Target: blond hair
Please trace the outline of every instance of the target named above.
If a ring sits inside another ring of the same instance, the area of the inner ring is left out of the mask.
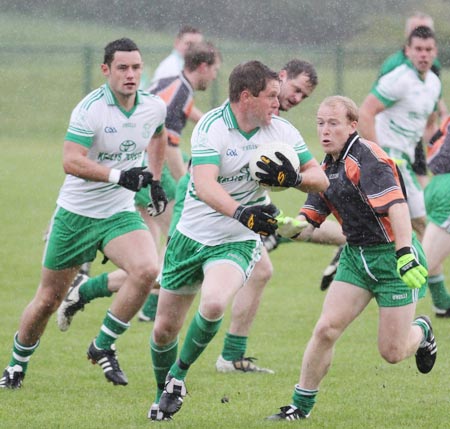
[[[339,106],[343,106],[346,112],[346,116],[349,121],[352,122],[356,121],[357,123],[359,118],[358,107],[355,102],[351,99],[347,97],[338,95],[333,95],[335,96],[330,96],[324,99],[320,104],[319,108],[324,105],[330,106],[335,108]]]

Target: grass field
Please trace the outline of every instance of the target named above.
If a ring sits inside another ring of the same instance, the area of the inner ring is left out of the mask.
[[[282,246],[273,252],[274,276],[267,289],[249,341],[248,355],[259,357],[259,364],[275,369],[276,375],[239,374],[224,375],[215,373],[214,363],[220,351],[229,319],[229,312],[217,336],[189,373],[187,383],[190,392],[180,413],[168,425],[172,428],[212,428],[219,429],[280,427],[393,429],[447,428],[450,398],[447,380],[450,370],[449,329],[447,320],[432,318],[439,347],[437,366],[429,375],[418,374],[413,358],[394,366],[383,362],[377,351],[377,309],[373,302],[337,343],[334,362],[322,386],[314,412],[308,421],[275,424],[262,420],[290,401],[293,387],[297,380],[302,353],[320,312],[324,294],[319,289],[321,274],[334,252],[334,247],[295,243]],[[2,103],[0,145],[3,151],[0,159],[2,244],[0,251],[0,369],[9,362],[12,339],[24,307],[31,300],[38,282],[43,245],[42,236],[53,210],[57,193],[63,179],[61,160],[62,142],[71,110],[81,97],[81,74],[77,55],[70,53],[38,55],[31,52],[28,57],[21,54],[9,54],[0,61],[0,89],[6,101]],[[100,368],[89,363],[85,356],[88,345],[97,333],[110,300],[106,298],[90,304],[85,311],[75,318],[72,328],[66,333],[60,333],[52,317],[39,349],[32,358],[24,387],[19,391],[0,391],[0,428],[144,428],[152,424],[145,418],[155,391],[148,342],[151,326],[133,321],[131,329],[117,342],[120,362],[130,381],[128,387],[116,387],[106,382]],[[15,16],[1,16],[0,23],[1,45],[19,42],[30,44],[49,43],[64,46],[82,44],[95,39],[101,47],[110,39],[124,35],[124,29],[95,29],[90,26],[55,23],[52,33],[46,23]],[[286,116],[301,129],[312,151],[320,158],[315,136],[314,112],[321,99],[333,92],[333,71],[324,67],[319,70],[320,85],[312,98]],[[370,87],[375,71],[361,67],[359,71],[351,70],[346,76],[347,93],[360,102]],[[295,213],[305,197],[298,192],[287,191],[274,195],[275,202],[288,213]],[[227,74],[235,60],[225,59],[220,78],[220,95],[224,98]],[[431,301],[429,295],[418,304],[418,313],[431,313]],[[150,44],[155,36],[135,31],[130,36]],[[209,94],[201,94],[197,101],[202,108],[208,108]],[[93,268],[94,273],[114,269],[111,265],[101,266],[97,260]],[[278,58],[274,68],[294,54],[288,51]],[[170,40],[161,36],[157,43],[170,45]],[[450,278],[450,262],[445,265],[446,276]],[[226,395],[230,402],[222,405],[221,398]],[[101,84],[99,73],[94,80]],[[29,31],[21,33],[24,24]]]

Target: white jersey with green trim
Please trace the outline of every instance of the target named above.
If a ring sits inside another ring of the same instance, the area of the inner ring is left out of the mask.
[[[249,162],[255,149],[261,145],[275,141],[283,141],[292,145],[298,154],[301,165],[313,158],[298,130],[286,120],[274,115],[270,125],[259,128],[249,134],[242,132],[238,126],[229,104],[226,104],[205,114],[197,124],[193,131],[191,142],[192,156],[192,165],[213,164],[219,167],[218,181],[228,194],[242,205],[247,206],[268,203],[267,191],[252,179],[249,170]],[[183,211],[180,220],[176,226],[179,231],[190,238],[206,245],[217,245],[222,243],[249,240],[259,240],[259,236],[236,220],[217,212],[197,197],[194,186],[193,177],[191,177],[185,199]]]
[[[414,161],[415,147],[422,137],[430,114],[436,109],[441,94],[441,81],[432,71],[428,71],[423,81],[419,76],[416,69],[412,67],[411,63],[404,63],[390,72],[380,77],[373,89],[372,93],[386,106],[385,110],[377,114],[375,118],[375,128],[378,142],[380,146],[396,150],[407,156],[412,164]]]
[[[88,158],[97,163],[110,168],[125,170],[142,165],[144,153],[153,134],[164,125],[166,114],[166,105],[160,98],[143,91],[138,91],[135,105],[131,111],[127,112],[119,106],[109,86],[105,84],[85,97],[76,107],[72,113],[65,140],[77,143],[88,148]],[[83,216],[95,218],[106,218],[122,211],[135,211],[134,202],[135,193],[116,184],[90,181],[68,174],[58,196],[57,204],[67,210]]]

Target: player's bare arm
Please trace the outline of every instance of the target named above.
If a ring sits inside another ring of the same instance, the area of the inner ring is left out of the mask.
[[[152,173],[155,180],[160,180],[163,166],[166,154],[166,150],[168,143],[167,129],[164,126],[159,133],[155,133],[150,140],[149,144],[147,148],[147,152],[149,161],[149,168]]]
[[[377,142],[377,138],[375,128],[375,116],[379,113],[386,109],[384,105],[374,94],[369,94],[364,101],[360,107],[359,112],[359,118],[358,129],[360,136],[370,141]]]
[[[424,141],[428,143],[432,137],[437,131],[439,127],[439,111],[434,111],[428,118],[426,126],[423,135]]]
[[[200,110],[194,105],[191,110],[188,117],[192,122],[197,123],[202,116],[203,114],[204,113]]]
[[[168,145],[166,151],[167,166],[168,166],[170,172],[177,182],[181,177],[185,175],[187,171],[186,163],[184,162],[181,150],[178,146]]]
[[[405,219],[408,219],[409,213],[408,204],[406,202],[394,204],[388,208],[388,214],[394,234],[395,238],[395,244],[396,250],[406,247],[411,247],[412,226],[410,222],[405,222]]]
[[[65,140],[63,148],[63,163],[64,173],[92,181],[105,182],[109,181],[110,168],[100,165],[87,157],[88,151],[89,149],[77,143]]]
[[[312,159],[300,167],[300,171],[302,176],[302,180],[298,188],[302,191],[307,192],[323,192],[327,189],[329,185],[329,181],[316,159]]]

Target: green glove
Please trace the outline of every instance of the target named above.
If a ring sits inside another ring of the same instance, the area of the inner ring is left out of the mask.
[[[396,251],[397,261],[397,271],[400,277],[407,286],[411,288],[420,288],[425,284],[427,280],[428,272],[426,268],[419,263],[409,247],[405,247]]]
[[[282,237],[287,238],[296,238],[307,225],[308,227],[308,221],[300,221],[291,217],[286,216],[281,212],[276,218],[278,225],[277,233]]]

